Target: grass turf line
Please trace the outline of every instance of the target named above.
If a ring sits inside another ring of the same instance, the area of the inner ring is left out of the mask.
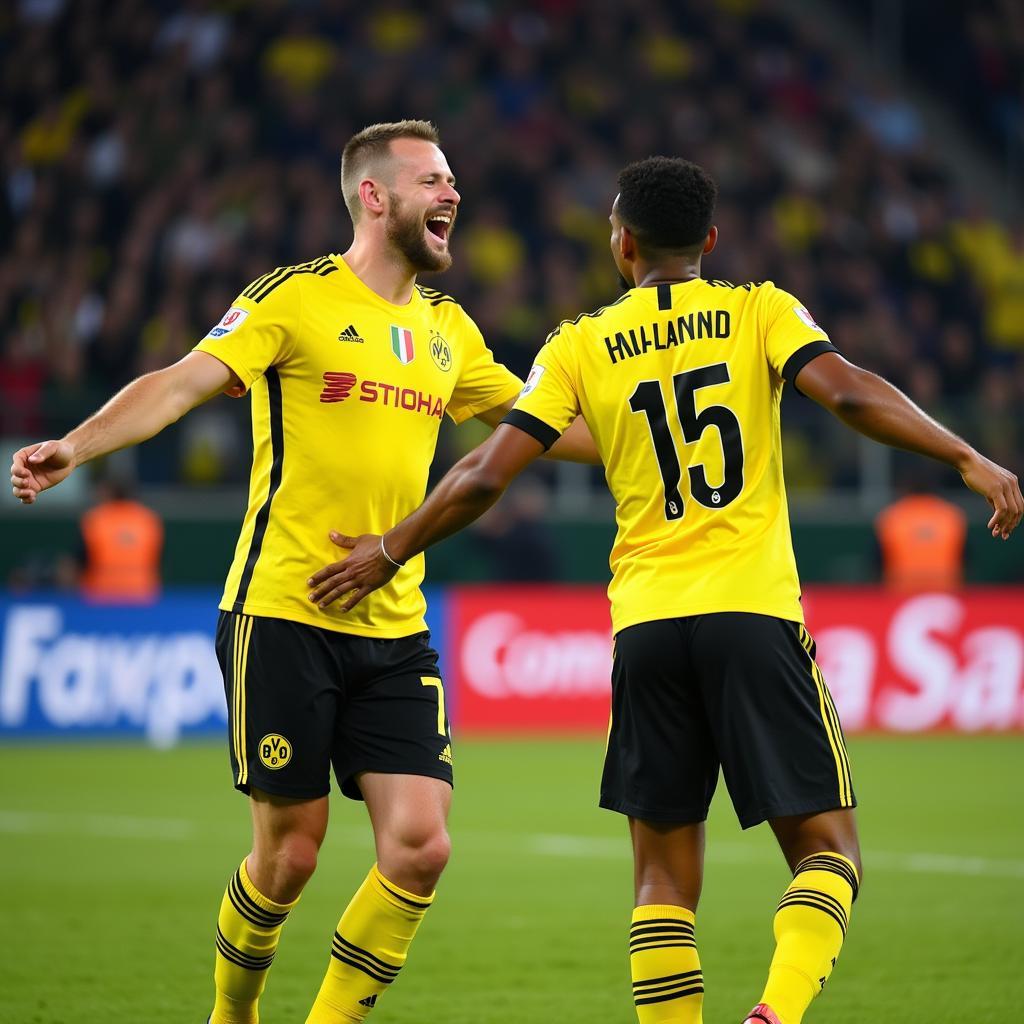
[[[204,1019],[210,1004],[214,918],[225,881],[246,849],[248,815],[244,799],[233,792],[220,745],[189,745],[164,753],[133,746],[9,745],[0,749],[0,870],[6,953],[0,960],[0,1021],[21,1024],[103,1024],[123,1020],[168,1024]],[[569,739],[549,741],[463,741],[456,748],[457,787],[452,818],[453,860],[402,977],[372,1013],[379,1024],[498,1024],[527,1019],[631,1024],[626,946],[632,878],[624,818],[595,808],[602,741]],[[1021,947],[1024,877],[1012,874],[1024,860],[1019,788],[1024,756],[1020,740],[1000,738],[878,739],[850,741],[866,866],[865,886],[839,966],[807,1021],[860,1024],[865,1020],[954,1022],[969,1005],[972,1023],[1013,1018],[1024,992],[1007,956]],[[708,868],[697,927],[706,982],[706,1024],[734,1024],[757,998],[771,951],[771,917],[788,875],[765,826],[741,835],[722,786],[709,827]],[[373,857],[363,806],[337,797],[318,871],[287,926],[262,1005],[263,1021],[302,1021],[323,974],[335,922]],[[914,860],[918,854],[943,855],[937,862]]]

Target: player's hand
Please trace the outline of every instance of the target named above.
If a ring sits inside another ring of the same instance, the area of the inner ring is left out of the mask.
[[[313,588],[308,599],[323,609],[344,596],[339,611],[347,612],[373,591],[390,581],[400,567],[389,561],[383,552],[381,535],[365,534],[358,537],[352,537],[332,531],[329,537],[334,544],[352,552],[343,560],[329,565],[320,570],[307,580],[307,585]]]
[[[73,446],[66,441],[50,440],[25,447],[14,453],[11,469],[12,494],[24,504],[33,504],[40,492],[56,485],[68,476],[75,467]]]
[[[974,451],[966,468],[960,471],[964,481],[968,487],[985,498],[994,510],[988,524],[993,536],[1007,540],[1024,515],[1024,503],[1018,479],[1014,474]]]

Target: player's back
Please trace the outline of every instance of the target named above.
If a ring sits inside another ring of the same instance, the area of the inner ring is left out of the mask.
[[[574,394],[602,455],[617,509],[618,534],[610,557],[614,577],[610,589],[615,630],[654,619],[721,611],[747,611],[802,621],[783,477],[779,407],[784,375],[791,379],[810,356],[832,346],[797,300],[770,284],[743,285],[697,280],[632,289],[614,304],[559,327],[541,354],[527,391],[517,408],[552,425],[558,417],[548,409],[557,394]]]

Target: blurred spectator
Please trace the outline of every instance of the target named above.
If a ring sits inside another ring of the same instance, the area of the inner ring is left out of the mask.
[[[488,202],[481,205],[481,209],[464,233],[463,247],[471,275],[485,286],[495,286],[508,275],[515,275],[520,269],[525,259],[524,242],[508,225],[504,209],[495,202]]]
[[[889,588],[900,591],[953,590],[962,585],[967,525],[966,515],[960,507],[928,492],[927,484],[919,476],[903,496],[883,510],[876,519],[875,528],[881,555],[883,581]]]
[[[334,49],[330,42],[317,33],[312,24],[303,16],[297,19],[267,47],[264,58],[264,67],[269,74],[282,80],[295,91],[311,91],[318,87],[330,70],[335,56]]]
[[[430,283],[465,303],[499,357],[521,375],[554,325],[616,298],[619,286],[607,252],[607,217],[619,166],[654,152],[679,153],[706,165],[721,185],[717,220],[724,243],[705,261],[707,275],[739,281],[770,279],[799,295],[849,356],[915,389],[925,407],[943,410],[972,438],[991,429],[972,388],[983,383],[1003,422],[1024,399],[1024,236],[958,190],[912,103],[871,71],[858,69],[772,0],[645,0],[636,4],[439,5],[429,16],[405,1],[365,10],[350,0],[239,5],[200,0],[158,6],[139,0],[21,0],[1,22],[0,227],[9,243],[0,254],[0,411],[5,432],[59,435],[87,401],[187,351],[249,281],[273,268],[345,248],[348,229],[338,189],[339,149],[350,133],[373,121],[409,116],[436,119],[464,199],[453,239],[455,267]],[[1014,0],[979,0],[978,4],[931,3],[911,34],[965,39],[952,60],[964,66],[971,106],[1005,120],[1024,96],[1024,21]],[[140,469],[148,483],[234,481],[237,461],[225,447],[244,434],[245,406],[216,403],[207,431],[168,433],[163,453]],[[810,489],[846,485],[856,479],[856,458],[841,453],[798,477]],[[786,430],[797,457],[818,441],[813,417],[795,409]],[[960,82],[946,67],[948,46],[934,47],[955,104]],[[1023,469],[1018,446],[1007,463]]]
[[[987,299],[986,320],[987,336],[992,345],[1001,349],[1024,350],[1024,222],[1006,239],[1005,244],[990,250],[988,263],[984,270],[984,286]]]
[[[901,23],[897,31],[912,69],[923,77],[930,88],[941,94],[961,118],[965,128],[1002,156],[1012,144],[1024,144],[1024,7],[1016,0],[901,0],[896,13]],[[840,0],[852,16],[859,18],[867,29],[878,6],[858,0]]]
[[[0,434],[30,436],[39,433],[41,427],[43,386],[47,371],[41,348],[39,331],[23,330],[11,332],[0,357]]]
[[[97,485],[97,504],[84,514],[81,521],[80,586],[85,597],[91,601],[117,603],[145,603],[157,599],[160,591],[160,568],[164,531],[160,516],[132,498],[125,482],[109,477]]]

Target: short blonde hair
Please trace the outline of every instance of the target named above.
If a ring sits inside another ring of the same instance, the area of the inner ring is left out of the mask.
[[[360,183],[372,169],[379,174],[384,174],[382,164],[391,156],[390,143],[401,138],[419,139],[439,145],[439,136],[436,128],[430,121],[407,119],[396,122],[372,124],[355,134],[344,147],[341,164],[341,192],[353,223],[357,223],[362,211],[358,190]]]

